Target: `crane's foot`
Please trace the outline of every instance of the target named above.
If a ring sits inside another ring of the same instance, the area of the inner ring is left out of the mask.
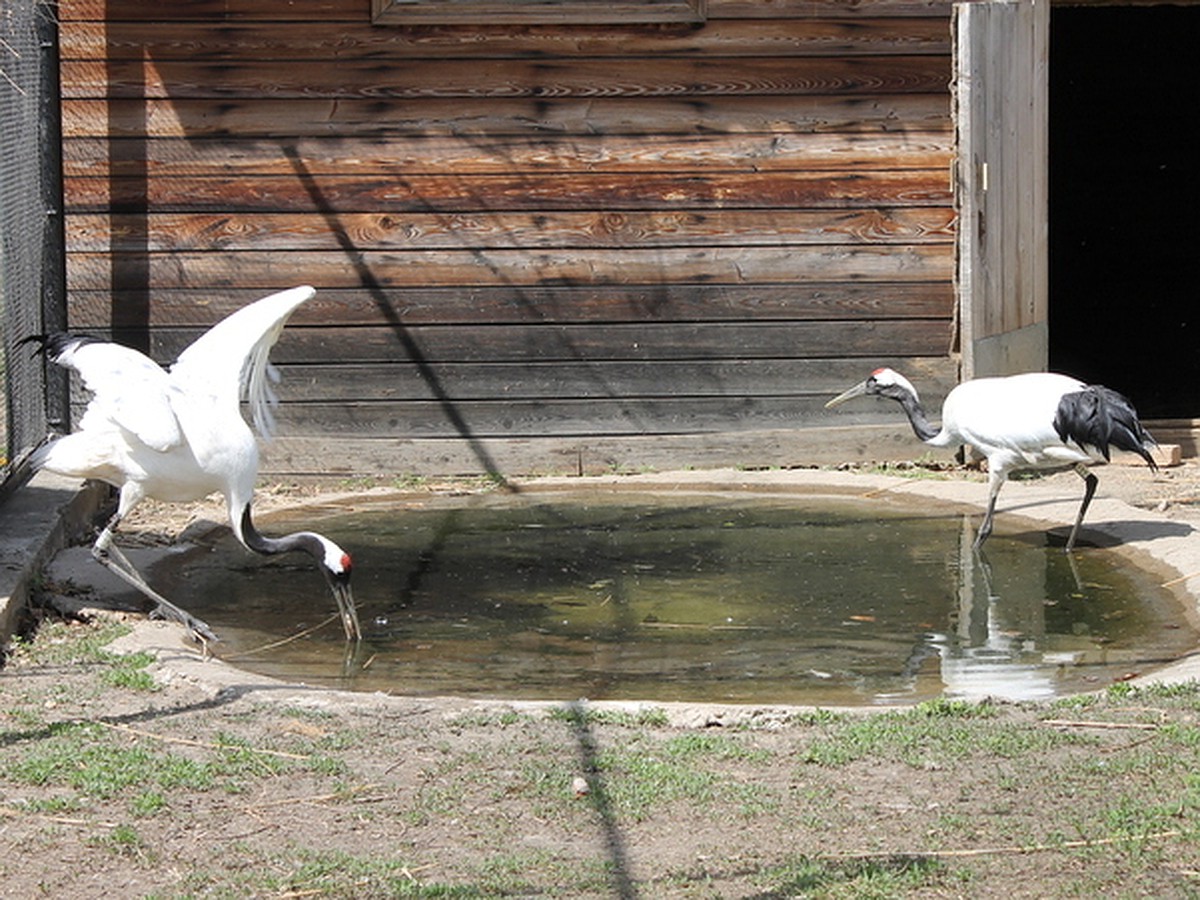
[[[181,624],[196,641],[202,644],[206,656],[208,644],[217,642],[220,640],[207,624],[169,601],[149,586],[129,560],[111,540],[102,545],[100,540],[93,546],[92,553],[94,559],[156,604],[149,617],[175,621]]]
[[[173,604],[158,601],[156,606],[151,611],[149,615],[151,619],[159,619],[175,621],[182,625],[197,642],[202,644],[206,650],[209,643],[219,642],[219,638],[205,622],[182,610]]]

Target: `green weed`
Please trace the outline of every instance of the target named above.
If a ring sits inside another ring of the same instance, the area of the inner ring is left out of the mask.
[[[665,726],[670,722],[666,711],[659,707],[644,707],[634,710],[594,708],[573,704],[572,705],[552,708],[549,713],[549,719],[578,726],[599,725],[611,725],[634,728],[643,727],[655,728]]]
[[[530,721],[530,716],[509,708],[499,708],[497,709],[479,709],[456,715],[448,721],[452,727],[467,729],[474,728],[508,727],[525,722]]]
[[[107,653],[102,654],[109,667],[101,672],[101,681],[108,686],[140,691],[157,691],[160,687],[151,674],[143,669],[155,660],[152,654],[142,652],[128,655],[122,655]]]
[[[671,805],[680,803],[749,815],[776,807],[778,801],[771,792],[751,779],[727,777],[721,764],[733,761],[751,764],[766,762],[767,752],[744,748],[730,736],[687,733],[660,741],[640,735],[616,747],[601,749],[594,757],[596,803],[609,808],[618,815],[639,822]]]
[[[205,765],[189,758],[169,753],[156,753],[142,746],[119,743],[96,726],[84,724],[67,724],[51,726],[51,736],[23,754],[7,760],[3,767],[6,775],[19,783],[41,786],[67,786],[88,797],[107,799],[133,787],[156,785],[164,789],[182,787],[203,790],[213,785],[213,774]]]
[[[132,815],[140,817],[152,816],[166,809],[168,805],[166,797],[160,790],[148,790],[134,797],[129,804],[129,808]]]
[[[136,859],[140,862],[148,862],[151,858],[152,854],[135,828],[126,824],[120,824],[112,828],[108,834],[92,838],[89,842],[102,847],[117,855]]]
[[[896,855],[888,857],[841,862],[801,857],[765,872],[758,881],[768,887],[768,896],[793,897],[817,896],[835,898],[855,898],[859,900],[890,900],[914,891],[938,888],[950,880],[948,870],[939,862],[930,858]]]
[[[13,643],[12,660],[30,666],[50,667],[67,665],[106,664],[116,656],[106,649],[108,644],[131,631],[129,626],[121,623],[107,622],[83,626],[59,620],[48,619],[39,624],[36,639],[18,639]]]
[[[1010,759],[1035,750],[1070,744],[1085,744],[1096,740],[1091,736],[1035,727],[1017,727],[993,724],[996,710],[988,704],[972,704],[959,701],[937,700],[921,704],[911,710],[845,719],[826,728],[824,734],[811,742],[802,755],[803,762],[830,767],[840,767],[868,757],[881,757],[900,761],[918,767],[945,763],[978,755],[993,754]]]

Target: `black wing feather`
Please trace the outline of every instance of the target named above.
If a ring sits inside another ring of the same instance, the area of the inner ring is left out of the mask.
[[[1126,451],[1136,453],[1144,459],[1153,471],[1158,467],[1149,451],[1156,443],[1142,426],[1132,403],[1121,393],[1100,385],[1090,385],[1079,391],[1065,394],[1060,400],[1053,423],[1060,440],[1070,440],[1081,446],[1094,446],[1106,461],[1110,456],[1110,445]]]
[[[57,362],[61,355],[73,345],[80,345],[100,342],[100,340],[90,335],[64,332],[56,332],[45,334],[32,334],[21,339],[17,342],[18,346],[34,343],[41,345],[36,352],[44,355],[52,361]]]

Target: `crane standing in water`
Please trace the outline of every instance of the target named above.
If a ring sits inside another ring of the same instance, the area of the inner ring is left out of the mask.
[[[243,546],[262,555],[302,550],[312,556],[330,584],[348,640],[360,640],[361,630],[350,587],[351,557],[334,542],[316,532],[302,532],[269,539],[256,530],[250,512],[259,459],[255,435],[240,412],[240,400],[247,399],[254,428],[265,440],[272,435],[275,396],[268,381],[277,376],[267,357],[292,311],[315,294],[314,288],[302,286],[267,296],[231,314],[193,342],[167,371],[137,350],[85,336],[63,333],[32,336],[21,342],[37,342],[49,360],[77,372],[92,396],[76,432],[51,439],[32,454],[32,466],[68,476],[104,481],[119,489],[117,508],[100,533],[92,548],[93,557],[156,603],[161,614],[181,622],[201,641],[216,639],[209,627],[153,590],[112,540],[119,524],[144,497],[173,502],[191,501],[219,492],[225,496],[232,530]]]
[[[936,448],[969,444],[988,459],[989,499],[985,517],[973,545],[978,549],[991,533],[997,495],[1011,472],[1072,467],[1085,481],[1084,496],[1065,548],[1070,551],[1073,547],[1099,479],[1086,466],[1110,461],[1110,446],[1139,454],[1154,471],[1158,468],[1150,452],[1155,442],[1143,428],[1130,401],[1118,392],[1099,385],[1089,385],[1062,374],[1034,373],[969,380],[953,388],[944,400],[940,429],[930,424],[913,385],[891,368],[879,368],[865,380],[826,403],[828,409],[861,395],[876,395],[897,401],[906,412],[917,438]]]

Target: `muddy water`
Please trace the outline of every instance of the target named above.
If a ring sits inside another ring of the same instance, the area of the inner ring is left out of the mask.
[[[153,572],[175,600],[207,620],[223,639],[216,652],[242,667],[292,681],[409,695],[445,694],[517,698],[869,705],[911,702],[938,696],[1032,699],[1091,689],[1182,655],[1198,644],[1170,597],[1147,575],[1109,551],[1089,548],[1068,557],[1040,532],[989,539],[984,556],[970,550],[977,520],[933,505],[903,506],[884,498],[604,492],[420,498],[313,519],[312,513],[263,523],[274,533],[312,526],[332,536],[355,555],[354,587],[367,640],[349,656],[336,620],[279,647],[270,643],[316,626],[333,613],[333,599],[306,557],[259,559],[228,538],[173,558]]]

